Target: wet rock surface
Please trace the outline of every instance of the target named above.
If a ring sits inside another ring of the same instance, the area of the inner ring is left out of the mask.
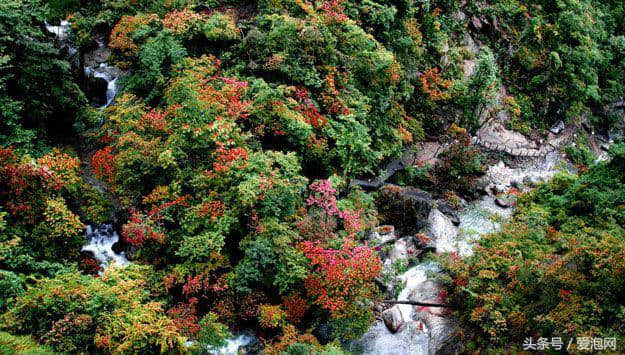
[[[390,270],[393,264],[394,264],[400,260],[404,260],[412,256],[416,256],[418,248],[413,237],[411,236],[404,236],[406,237],[399,238],[393,245],[390,251],[386,256],[384,261],[384,265],[385,269]]]
[[[566,127],[564,121],[562,121],[562,120],[558,122],[549,129],[550,132],[557,135],[558,134],[560,134],[565,128]]]
[[[112,103],[119,89],[117,82],[120,77],[125,74],[120,69],[114,66],[110,66],[105,63],[101,63],[94,66],[86,66],[84,69],[87,86],[87,96],[91,99],[95,106],[102,107],[107,107]],[[97,83],[97,86],[93,86],[92,83]]]
[[[508,208],[512,206],[511,202],[510,202],[504,198],[500,197],[499,197],[495,199],[495,204],[496,202],[497,206],[504,208]]]
[[[378,227],[369,237],[369,241],[373,243],[374,245],[379,246],[390,244],[395,242],[397,238],[395,231],[394,226],[387,225],[383,225]]]
[[[108,86],[108,81],[101,77],[94,77],[92,76],[85,79],[85,85],[83,86],[83,90],[85,94],[95,106],[103,106],[106,102],[106,98]]]
[[[99,47],[89,52],[85,53],[84,58],[84,62],[86,67],[97,67],[101,64],[107,62],[111,54],[110,49],[102,43],[99,43]]]
[[[428,355],[428,346],[429,338],[427,334],[423,331],[424,327],[423,323],[411,322],[407,323],[396,334],[391,334],[383,322],[376,322],[365,334],[362,338],[352,343],[350,347],[354,353],[361,353],[364,355]]]
[[[405,187],[390,184],[383,186],[380,190],[380,195],[376,203],[382,220],[386,222],[393,221],[396,228],[405,234],[417,232],[426,225],[427,218],[434,203],[431,194],[413,187]]]

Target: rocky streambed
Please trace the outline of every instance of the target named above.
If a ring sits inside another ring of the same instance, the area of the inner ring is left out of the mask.
[[[381,227],[369,237],[371,245],[377,245],[384,259],[384,268],[389,274],[401,264],[405,270],[397,276],[381,281],[386,288],[386,299],[431,303],[440,303],[444,302],[437,278],[444,272],[440,266],[426,257],[428,253],[456,253],[462,257],[470,256],[474,244],[485,234],[498,231],[503,222],[512,216],[514,201],[508,192],[526,191],[547,180],[561,169],[574,169],[556,149],[541,157],[527,158],[520,167],[514,168],[501,161],[490,166],[486,174],[478,183],[481,198],[469,203],[461,201],[461,208],[454,210],[444,202],[434,200],[428,193],[412,188],[387,185],[380,190],[383,195],[391,189],[394,197],[395,208],[406,210],[419,209],[420,221],[416,221],[416,228],[408,228],[409,233],[398,232],[391,226]],[[453,353],[459,346],[453,335],[457,326],[446,308],[438,307],[417,306],[406,304],[379,304],[377,308],[378,318],[363,337],[351,344],[353,351],[365,354],[424,354]]]

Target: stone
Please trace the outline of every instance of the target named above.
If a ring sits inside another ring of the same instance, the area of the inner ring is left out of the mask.
[[[96,67],[103,63],[107,62],[111,54],[111,52],[109,48],[103,45],[102,45],[97,48],[91,51],[85,53],[83,58],[85,67]]]
[[[498,194],[503,193],[506,191],[506,187],[502,184],[492,185],[491,191],[496,195]]]
[[[417,252],[417,247],[413,237],[408,236],[398,239],[393,245],[393,247],[388,254],[384,262],[385,268],[389,268],[398,261],[402,259],[406,259],[410,256],[416,256]]]
[[[464,12],[460,11],[457,12],[453,14],[454,19],[455,19],[461,22],[465,20],[467,16],[466,15]]]
[[[428,347],[429,339],[428,334],[424,332],[424,325],[420,322],[408,322],[394,334],[390,333],[383,322],[380,321],[373,324],[363,336],[363,337],[349,344],[350,348],[350,353],[368,355],[396,355],[400,354],[421,355],[429,355]]]
[[[376,232],[377,232],[381,235],[394,235],[395,231],[395,230],[394,226],[390,225],[381,225],[376,228]]]
[[[395,242],[397,238],[394,231],[394,227],[390,225],[382,225],[384,226],[379,226],[376,230],[369,235],[369,241],[374,242],[376,246],[381,246]]]
[[[518,132],[512,131],[506,128],[503,123],[498,120],[493,120],[482,126],[477,132],[478,139],[481,143],[481,145],[489,149],[510,152],[515,152],[516,148],[518,153],[520,149],[539,149],[535,142],[526,138],[525,136]]]
[[[98,77],[89,77],[85,79],[85,83],[83,86],[83,90],[85,94],[90,101],[99,106],[104,104],[106,102],[108,83],[104,78]]]
[[[464,77],[466,79],[470,78],[474,73],[477,65],[476,60],[463,60],[462,65]]]
[[[416,286],[411,292],[409,296],[409,300],[415,302],[440,303],[443,301],[439,296],[440,294],[440,288],[438,284],[433,280],[427,279]],[[434,314],[439,315],[443,313],[445,309],[441,307],[427,307],[423,310],[430,314]]]
[[[474,187],[476,192],[478,192],[483,195],[488,193],[488,189],[490,185],[490,179],[485,175],[476,180],[475,187]]]
[[[328,323],[320,323],[313,328],[312,333],[319,341],[322,345],[324,345],[334,340],[333,330],[331,325]]]
[[[440,307],[419,307],[415,316],[416,320],[424,323],[428,331],[429,336],[428,349],[428,354],[450,354],[457,353],[457,351],[447,351],[455,349],[454,346],[458,347],[457,340],[453,335],[454,330],[456,327],[455,323],[447,317],[447,309]],[[417,285],[411,292],[409,298],[412,301],[434,303],[441,303],[445,301],[441,296],[440,292],[441,288],[438,283],[429,279]]]
[[[585,117],[582,122],[582,126],[586,131],[591,132],[592,132],[592,128],[588,121],[587,117]]]
[[[408,234],[415,233],[426,226],[428,216],[435,202],[430,194],[424,191],[411,187],[403,187],[391,184],[387,184],[380,189],[380,193],[376,202],[380,218],[383,223],[394,225],[402,234]]]
[[[386,326],[392,333],[396,333],[404,323],[403,315],[398,305],[396,305],[382,312],[382,318]]]
[[[481,29],[483,24],[479,18],[475,16],[474,15],[471,19],[471,21],[474,27],[479,30],[480,29]]]
[[[441,354],[459,354],[460,346],[459,340],[454,335],[454,330],[456,329],[456,325],[453,321],[446,317],[431,315],[429,315],[424,322],[424,323],[429,331],[428,352],[430,355]]]
[[[561,120],[559,121],[549,129],[550,132],[557,135],[561,133],[565,128],[566,127],[564,121]]]
[[[528,186],[531,187],[535,187],[540,183],[544,181],[544,180],[542,177],[538,176],[528,176],[530,175],[523,177],[523,183]]]
[[[239,347],[236,351],[237,355],[256,354],[262,352],[263,347],[263,343],[261,342],[259,338],[255,337],[250,342],[244,345],[239,346]]]

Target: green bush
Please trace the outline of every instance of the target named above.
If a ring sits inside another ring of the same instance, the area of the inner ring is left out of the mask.
[[[162,304],[149,300],[149,292],[145,291],[146,281],[146,273],[150,271],[145,267],[130,266],[122,269],[110,269],[100,278],[82,275],[76,272],[59,275],[51,279],[42,279],[18,296],[7,312],[1,316],[4,324],[3,329],[18,333],[28,333],[60,352],[76,352],[83,351],[92,352],[98,349],[109,352],[131,352],[143,350],[162,352],[179,350],[183,348],[184,338],[180,335],[172,322],[162,314]]]

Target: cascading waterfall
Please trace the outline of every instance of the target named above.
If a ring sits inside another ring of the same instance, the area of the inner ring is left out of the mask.
[[[213,352],[213,354],[218,355],[235,355],[239,354],[239,348],[247,346],[252,343],[257,339],[251,335],[245,334],[240,334],[227,340],[227,344],[224,347],[220,348]]]
[[[129,263],[125,256],[124,252],[117,253],[113,250],[113,246],[119,241],[119,236],[111,224],[101,224],[96,226],[90,225],[86,226],[86,238],[89,242],[82,247],[81,251],[91,253],[99,263],[103,271],[108,265],[122,266]],[[107,82],[106,101],[104,105],[100,106],[101,109],[108,107],[113,101],[119,89],[117,83],[117,81],[121,74],[120,70],[114,66],[110,66],[105,62],[84,67],[85,77],[100,78]],[[45,24],[47,31],[55,35],[56,39],[61,42],[65,42],[68,38],[70,30],[70,23],[67,21],[61,21],[59,25],[53,25]],[[63,43],[69,48],[68,52],[70,56],[74,55],[78,51],[69,43]],[[106,49],[103,42],[98,42],[99,50]]]
[[[104,269],[111,264],[117,266],[123,266],[129,263],[125,256],[124,252],[117,253],[113,250],[113,246],[119,241],[119,235],[116,233],[111,224],[101,224],[97,226],[88,225],[86,229],[86,236],[88,240],[88,244],[82,247],[81,251],[92,253],[94,258],[99,262],[100,266]]]
[[[100,78],[107,82],[106,101],[104,105],[100,106],[101,110],[111,105],[119,89],[117,82],[118,78],[119,80],[118,68],[109,66],[107,63],[101,63],[96,67],[85,67],[85,76],[89,77]]]

